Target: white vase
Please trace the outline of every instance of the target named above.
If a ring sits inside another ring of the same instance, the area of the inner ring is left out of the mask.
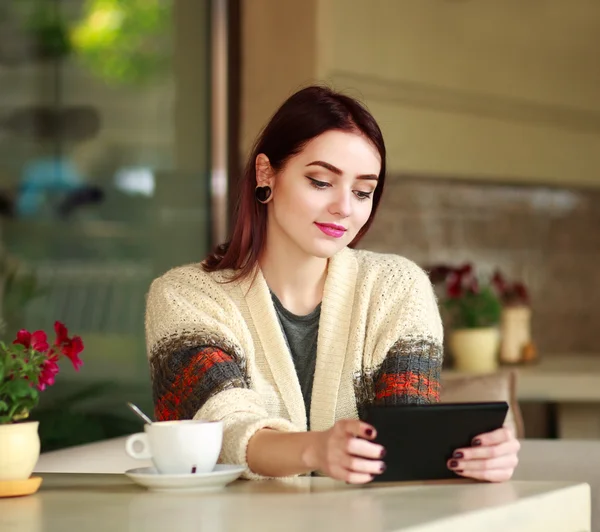
[[[494,372],[498,367],[498,352],[500,341],[500,335],[499,330],[495,327],[483,328],[459,329],[450,331],[449,336],[449,345],[453,359],[455,369],[465,373],[487,373]]]
[[[0,481],[13,480],[25,480],[29,478],[38,460],[40,452],[40,441],[38,433],[38,428],[39,422],[34,421],[0,425]]]
[[[501,327],[501,336],[500,359],[501,363],[512,364],[522,362],[523,349],[531,342],[531,309],[526,306],[505,307],[502,312]]]

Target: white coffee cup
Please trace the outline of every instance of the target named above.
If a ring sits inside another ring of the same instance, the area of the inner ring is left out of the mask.
[[[132,457],[138,459],[151,459],[158,471],[163,474],[179,474],[202,473],[213,471],[218,459],[222,444],[223,426],[222,421],[184,420],[155,422],[144,426],[145,432],[133,434],[126,441],[126,452]],[[135,450],[136,443],[143,446],[140,451]]]

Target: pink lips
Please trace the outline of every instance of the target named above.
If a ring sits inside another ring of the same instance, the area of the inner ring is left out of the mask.
[[[346,233],[346,229],[340,226],[333,224],[325,224],[315,223],[320,230],[327,235],[336,238],[340,238]]]

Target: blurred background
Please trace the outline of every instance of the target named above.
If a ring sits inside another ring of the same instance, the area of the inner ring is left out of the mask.
[[[286,0],[1,0],[0,5],[0,304],[4,337],[9,341],[20,328],[50,330],[57,319],[85,341],[84,366],[77,375],[64,365],[55,385],[43,393],[37,415],[44,451],[137,431],[139,424],[123,403],[129,399],[151,413],[152,404],[143,328],[145,294],[152,279],[172,266],[201,260],[212,245],[226,239],[241,169],[255,136],[284,99],[307,83],[322,82],[364,101],[382,127],[389,154],[387,190],[373,227],[360,247],[403,255],[424,266],[469,264],[484,279],[497,272],[527,288],[518,306],[529,311],[518,329],[524,341],[510,361],[526,391],[519,397],[528,437],[600,437],[600,97],[600,4],[593,0]],[[583,433],[571,428],[583,424],[594,429]]]

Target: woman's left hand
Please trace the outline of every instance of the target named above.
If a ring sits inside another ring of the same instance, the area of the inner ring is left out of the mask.
[[[518,463],[518,452],[520,448],[520,444],[510,429],[504,427],[497,430],[477,436],[472,440],[472,447],[457,449],[447,464],[449,468],[459,475],[463,477],[492,482],[502,482],[510,479]]]

